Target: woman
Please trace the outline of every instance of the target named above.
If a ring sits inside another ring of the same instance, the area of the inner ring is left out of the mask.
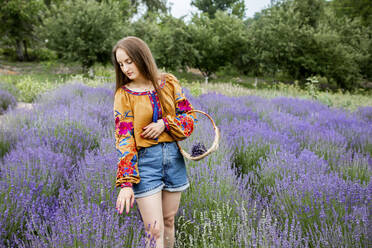
[[[190,136],[194,128],[195,114],[185,113],[193,108],[186,98],[182,88],[175,76],[169,73],[159,73],[151,52],[146,43],[137,37],[130,36],[119,40],[112,50],[113,61],[116,74],[116,88],[114,102],[115,132],[116,148],[119,156],[116,183],[116,187],[121,187],[117,200],[116,207],[120,214],[126,209],[127,214],[129,210],[129,204],[132,208],[135,198],[146,229],[156,241],[157,247],[174,247],[174,218],[178,210],[181,194],[189,185],[184,159],[175,141],[182,140]]]

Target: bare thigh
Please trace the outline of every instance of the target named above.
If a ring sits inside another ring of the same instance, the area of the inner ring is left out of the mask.
[[[165,223],[163,223],[167,226],[170,226],[174,220],[175,219],[173,219],[176,214],[178,210],[182,192],[172,192],[164,191],[163,189],[162,194],[163,192],[162,199],[162,204],[163,216]]]
[[[154,234],[158,237],[158,232],[164,233],[163,232],[164,225],[163,223],[162,200],[162,191],[161,191],[157,193],[149,196],[138,198],[137,197],[136,202],[139,208],[145,227],[146,231],[152,230],[155,224],[155,229],[157,229]],[[150,225],[150,229],[148,229],[149,223]],[[156,225],[155,223],[156,220]]]

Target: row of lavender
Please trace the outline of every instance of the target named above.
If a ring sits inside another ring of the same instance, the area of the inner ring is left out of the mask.
[[[339,109],[332,109],[313,101],[285,98],[277,98],[269,100],[253,96],[231,98],[215,94],[209,94],[193,100],[194,105],[214,115],[222,130],[224,143],[222,150],[226,161],[220,163],[223,168],[227,164],[235,168],[234,174],[240,175],[245,183],[234,183],[239,187],[245,186],[245,190],[239,199],[243,202],[247,202],[246,209],[252,209],[252,201],[262,212],[245,215],[256,219],[248,225],[254,229],[245,228],[246,237],[252,238],[244,244],[249,246],[260,245],[264,247],[270,246],[283,247],[367,247],[370,242],[371,226],[372,162],[372,107],[363,107],[352,113]],[[226,177],[232,175],[222,170],[221,177]],[[260,230],[257,234],[259,239],[253,235],[254,230]],[[263,223],[269,224],[266,228],[260,227]],[[212,134],[206,134],[206,140]],[[214,196],[218,192],[210,192]]]
[[[269,100],[253,96],[235,98],[209,93],[196,98],[188,95],[195,108],[208,112],[213,116],[222,133],[220,149],[201,162],[187,162],[191,186],[183,195],[177,222],[177,247],[268,247],[367,247],[371,206],[372,107],[364,107],[353,113],[326,107],[315,102],[284,98]],[[117,157],[114,145],[113,98],[113,85],[102,88],[91,88],[75,83],[46,94],[40,99],[32,112],[8,112],[9,118],[3,123],[0,135],[0,154],[4,154],[0,166],[0,247],[143,247],[144,240],[141,221],[138,211],[132,211],[130,216],[119,216],[114,208],[117,194],[113,181]],[[195,134],[182,145],[188,150],[196,138],[209,141],[213,133],[208,122],[201,120]]]

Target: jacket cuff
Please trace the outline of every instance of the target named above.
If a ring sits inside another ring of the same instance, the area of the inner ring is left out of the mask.
[[[129,182],[125,182],[120,185],[121,188],[128,187],[133,187],[133,184]]]
[[[164,121],[166,131],[169,131],[170,130],[168,121],[165,116],[164,118],[163,116],[162,120]]]

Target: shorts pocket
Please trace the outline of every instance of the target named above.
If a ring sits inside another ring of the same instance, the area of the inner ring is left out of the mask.
[[[176,142],[172,142],[171,147],[170,145],[171,155],[172,157],[176,157],[177,158],[182,157],[182,155]]]
[[[145,148],[147,147],[142,147],[138,152],[138,157],[142,157],[146,154],[148,149]]]

